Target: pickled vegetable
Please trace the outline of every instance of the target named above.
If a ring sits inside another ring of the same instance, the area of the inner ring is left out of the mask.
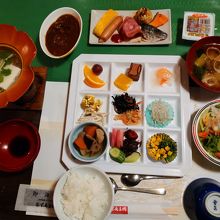
[[[124,162],[128,163],[132,163],[135,162],[140,159],[141,155],[139,152],[133,152],[132,154],[127,157],[126,157]]]
[[[112,147],[114,148],[111,148],[109,152],[110,156],[112,159],[113,160],[120,163],[123,163],[125,159],[125,155],[123,151],[122,151],[118,148]]]

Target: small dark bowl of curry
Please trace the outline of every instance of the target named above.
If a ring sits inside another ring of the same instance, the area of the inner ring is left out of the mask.
[[[67,7],[63,7],[56,10],[49,14],[45,19],[41,26],[39,37],[40,39],[40,43],[41,47],[45,54],[52,58],[62,58],[70,54],[75,48],[78,44],[81,36],[82,30],[82,20],[80,15],[75,9]]]

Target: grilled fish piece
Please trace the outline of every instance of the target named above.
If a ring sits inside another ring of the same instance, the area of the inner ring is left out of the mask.
[[[164,32],[159,29],[152,26],[148,24],[143,24],[142,26],[141,24],[142,34],[142,39],[145,41],[155,42],[165,40],[167,38],[168,34]]]

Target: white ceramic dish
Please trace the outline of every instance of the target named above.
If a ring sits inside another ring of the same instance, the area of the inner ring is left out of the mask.
[[[105,155],[107,149],[108,143],[108,139],[107,134],[104,128],[101,126],[95,123],[90,122],[87,122],[80,124],[75,127],[74,127],[69,136],[68,140],[68,144],[70,151],[75,158],[83,162],[85,162],[90,163],[98,160]],[[86,156],[82,156],[79,152],[75,147],[73,143],[76,138],[78,135],[83,129],[86,125],[94,125],[100,128],[104,131],[105,138],[104,139],[104,148],[100,154],[93,156],[90,157]]]
[[[68,7],[61,7],[63,8],[59,8],[50,13],[44,20],[41,26],[39,34],[39,39],[41,47],[44,53],[48,56],[52,58],[56,58],[57,59],[65,57],[71,53],[72,53],[78,44],[81,37],[81,36],[83,25],[82,19],[79,13],[75,9]],[[60,16],[65,15],[65,14],[69,14],[74,16],[78,21],[79,22],[80,30],[79,36],[77,41],[75,44],[68,52],[61,56],[56,56],[50,53],[48,50],[46,46],[45,40],[46,34],[49,28]]]
[[[209,153],[206,150],[203,146],[203,144],[202,144],[198,134],[198,130],[201,117],[205,112],[209,111],[209,110],[211,107],[212,106],[220,105],[220,100],[218,99],[216,100],[214,100],[208,103],[199,110],[196,114],[193,121],[192,126],[192,136],[195,144],[197,148],[203,156],[205,158],[211,162],[219,166],[220,166],[220,159],[219,159],[213,155],[213,156]]]
[[[89,36],[89,42],[90,44],[107,45],[145,45],[164,44],[171,44],[172,42],[171,20],[171,13],[170,9],[162,9],[158,10],[151,10],[154,16],[157,12],[160,12],[167,16],[169,19],[167,23],[162,26],[157,29],[159,29],[164,32],[168,34],[167,38],[164,40],[159,41],[155,42],[145,41],[144,43],[143,41],[139,42],[127,42],[115,43],[110,40],[107,41],[103,43],[99,43],[98,40],[98,38],[93,34],[93,30],[96,24],[100,18],[106,10],[92,10],[91,13],[90,31]],[[118,14],[122,16],[134,16],[134,15],[136,11],[132,10],[117,10]]]
[[[108,113],[104,126],[108,134],[111,132],[112,128],[120,128],[125,129],[128,127],[136,130],[143,143],[140,149],[141,157],[139,161],[135,163],[124,163],[120,164],[112,160],[108,152],[111,146],[108,146],[106,155],[98,161],[94,162],[94,165],[103,169],[107,172],[116,173],[133,173],[159,175],[171,175],[182,176],[191,167],[191,150],[188,138],[189,122],[190,124],[189,109],[185,108],[186,103],[190,102],[188,86],[188,78],[185,72],[185,62],[178,56],[162,56],[128,55],[113,55],[83,54],[74,60],[72,66],[72,76],[71,80],[68,100],[67,113],[65,128],[64,141],[62,153],[62,160],[66,166],[70,168],[76,166],[78,162],[72,159],[71,155],[66,146],[66,141],[73,126],[77,124],[77,121],[83,111],[79,106],[84,95],[89,94],[93,94],[96,98],[100,98],[103,102],[100,111]],[[161,99],[167,101],[174,108],[174,117],[171,123],[166,128],[156,128],[148,126],[145,119],[143,119],[141,125],[127,126],[120,121],[116,121],[113,119],[116,114],[114,111],[112,103],[112,95],[124,93],[114,85],[114,80],[116,76],[130,66],[130,62],[142,64],[143,68],[139,81],[133,83],[131,87],[127,90],[128,94],[135,97],[137,101],[144,101],[140,107],[144,110],[149,103],[156,99]],[[178,151],[176,159],[170,163],[166,164],[150,160],[147,155],[146,148],[146,143],[149,137],[156,133],[164,132],[171,136],[177,143],[178,147]],[[85,64],[91,66],[97,62],[103,66],[103,73],[99,76],[107,83],[102,88],[92,88],[87,86],[83,81],[84,79],[83,68]],[[155,72],[158,68],[166,66],[173,74],[172,85],[160,86],[155,83]],[[74,74],[76,71],[78,74]]]
[[[72,220],[64,213],[62,203],[61,205],[61,200],[62,196],[61,193],[68,176],[71,172],[74,172],[82,176],[84,175],[97,176],[99,177],[104,185],[105,191],[108,195],[108,206],[106,210],[105,211],[105,216],[103,216],[103,219],[110,215],[112,209],[114,197],[114,193],[113,189],[112,184],[108,176],[101,170],[97,168],[90,166],[79,166],[71,169],[64,174],[59,180],[56,185],[54,192],[53,199],[54,209],[57,216],[59,220]]]

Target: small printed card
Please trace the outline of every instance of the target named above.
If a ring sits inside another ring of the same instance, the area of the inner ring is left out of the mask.
[[[196,41],[208,36],[214,36],[215,18],[215,14],[213,13],[193,12],[190,12],[186,11],[188,12],[184,12],[184,20],[183,25],[182,38],[188,40],[192,40]]]
[[[33,211],[36,215],[51,216],[55,216],[55,213],[53,207],[53,191],[45,189],[41,189],[33,187],[29,185],[24,184],[20,184],[16,201],[15,208],[16,211],[25,211],[33,213]]]

